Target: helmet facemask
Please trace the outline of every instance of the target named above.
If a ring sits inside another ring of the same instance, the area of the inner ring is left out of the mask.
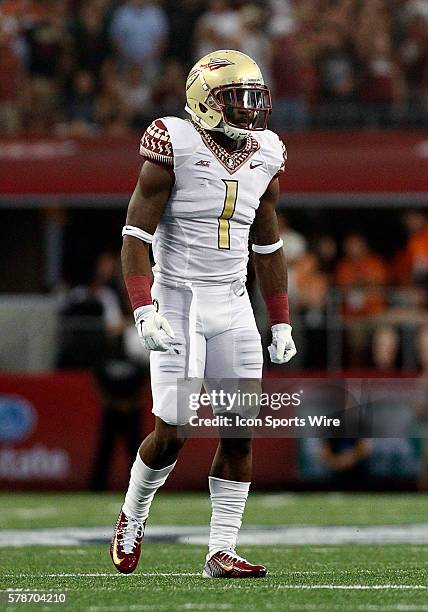
[[[219,87],[211,91],[211,96],[214,101],[216,106],[222,113],[223,120],[217,127],[213,128],[216,131],[222,131],[227,136],[235,140],[239,140],[245,138],[253,131],[262,131],[266,129],[269,116],[272,108],[270,92],[267,86],[263,84],[254,84],[246,85],[227,85]]]

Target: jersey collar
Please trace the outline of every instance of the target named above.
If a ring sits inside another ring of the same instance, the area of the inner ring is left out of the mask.
[[[235,173],[241,166],[247,162],[260,147],[259,143],[251,134],[246,138],[244,146],[238,150],[233,152],[229,152],[220,145],[214,141],[209,132],[192,122],[193,126],[200,135],[204,143],[224,168],[231,174]]]

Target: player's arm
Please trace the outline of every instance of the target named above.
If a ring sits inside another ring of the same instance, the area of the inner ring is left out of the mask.
[[[279,196],[279,182],[276,177],[270,183],[260,202],[252,228],[252,249],[254,253],[254,262],[257,279],[267,308],[272,327],[272,343],[269,349],[271,360],[275,363],[286,363],[297,353],[291,334],[292,328],[290,324],[287,290],[287,267],[280,237],[276,209]]]
[[[143,345],[152,350],[167,351],[173,346],[168,337],[173,338],[174,334],[169,324],[164,317],[157,313],[153,305],[150,287],[152,278],[151,264],[149,251],[153,236],[164,211],[173,183],[170,171],[160,165],[146,160],[142,167],[136,186],[129,203],[126,220],[126,224],[123,229],[122,264],[123,275],[134,314],[137,330]]]

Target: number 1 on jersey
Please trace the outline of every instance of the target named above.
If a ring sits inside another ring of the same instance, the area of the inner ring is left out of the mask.
[[[222,179],[223,183],[225,184],[226,190],[223,209],[218,221],[218,249],[230,249],[230,221],[235,211],[236,204],[238,193],[238,181],[235,181]]]

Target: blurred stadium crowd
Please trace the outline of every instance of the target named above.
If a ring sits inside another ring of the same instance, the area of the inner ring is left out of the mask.
[[[304,331],[302,342],[304,368],[329,368],[328,356],[331,350],[342,353],[341,366],[347,368],[374,368],[384,371],[391,371],[399,367],[409,370],[420,368],[425,372],[428,366],[428,217],[424,211],[410,210],[403,214],[401,219],[405,237],[400,248],[394,250],[390,257],[385,257],[371,247],[363,233],[351,232],[345,235],[341,244],[330,235],[318,234],[309,244],[304,237],[288,227],[284,216],[280,216],[284,244],[289,270],[289,295]],[[329,332],[333,320],[341,321],[338,337],[329,352]]]
[[[0,0],[0,134],[26,133],[72,135],[89,135],[102,131],[119,134],[132,130],[140,130],[156,116],[183,115],[185,78],[188,70],[197,58],[216,48],[236,48],[255,57],[273,91],[275,107],[271,124],[275,128],[420,126],[428,123],[428,1],[421,0],[233,0]]]

